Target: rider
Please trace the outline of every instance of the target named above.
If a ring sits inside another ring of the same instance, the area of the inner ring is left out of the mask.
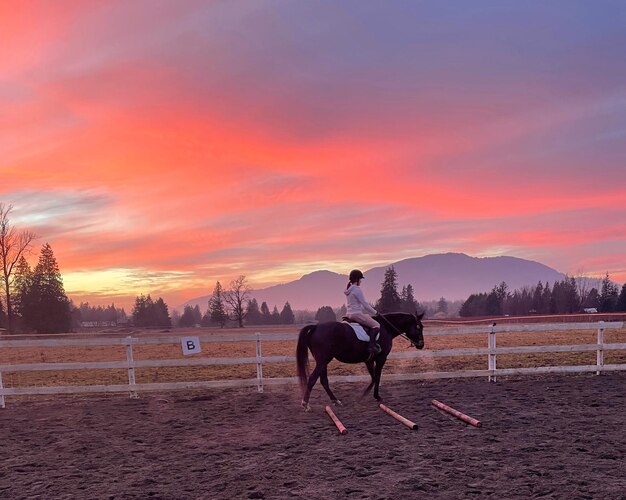
[[[349,282],[344,292],[347,297],[347,312],[346,317],[350,320],[356,321],[364,326],[368,327],[367,330],[370,340],[368,345],[369,359],[372,359],[379,351],[376,344],[376,337],[380,330],[380,324],[370,316],[378,314],[377,311],[368,304],[360,287],[360,283],[364,276],[360,270],[351,270],[349,277]]]

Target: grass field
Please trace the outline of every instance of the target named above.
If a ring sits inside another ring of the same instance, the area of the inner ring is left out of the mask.
[[[78,335],[89,338],[133,335],[142,337],[226,335],[233,334],[250,334],[251,342],[204,343],[200,354],[193,357],[255,357],[254,333],[298,333],[300,326],[265,326],[240,329],[196,328],[167,331],[138,330],[116,333],[111,330]],[[122,346],[90,346],[3,348],[0,340],[0,364],[121,361],[126,360],[126,348]],[[4,387],[87,385],[98,384],[124,384],[128,382],[127,369],[100,369],[96,370],[70,370],[23,372],[2,372]],[[191,381],[256,378],[256,364],[242,364],[223,366],[152,367],[134,369],[137,383]],[[389,360],[384,373],[408,373],[487,369],[487,355],[479,356],[431,357],[403,360]],[[497,347],[581,344],[596,343],[597,330],[514,333],[497,333]],[[544,353],[497,355],[497,367],[502,368],[595,364],[597,355],[594,351],[581,353]],[[426,350],[434,350],[473,347],[487,347],[487,334],[428,336],[428,325],[425,330]],[[137,345],[133,347],[134,360],[175,359],[183,358],[181,346],[177,344]],[[262,341],[263,355],[295,355],[295,341]],[[267,364],[263,366],[264,377],[295,377],[295,362]],[[364,365],[347,365],[334,361],[329,368],[330,375],[367,374]],[[605,343],[626,343],[626,327],[619,330],[605,330]],[[626,363],[626,351],[605,351],[605,364]],[[393,353],[414,350],[403,338],[395,339]]]

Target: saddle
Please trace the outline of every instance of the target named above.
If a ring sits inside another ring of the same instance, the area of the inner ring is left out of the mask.
[[[358,339],[362,341],[369,342],[370,339],[368,333],[369,327],[366,326],[354,321],[347,318],[348,317],[343,317],[342,322],[347,324],[352,327]],[[380,332],[379,332],[376,337],[375,341],[379,340]]]

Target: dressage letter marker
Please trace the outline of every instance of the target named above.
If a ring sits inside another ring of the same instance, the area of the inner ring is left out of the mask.
[[[398,414],[384,405],[385,404],[379,403],[379,408],[387,413],[408,427],[413,430],[418,430],[418,425],[402,416]]]
[[[432,400],[432,405],[458,418],[463,421],[472,425],[476,427],[480,427],[482,426],[481,422],[460,412],[460,411],[454,409],[436,400]]]
[[[345,427],[334,413],[330,407],[331,406],[326,406],[325,408],[326,412],[333,421],[338,429],[340,433],[342,435],[347,433],[347,429]]]
[[[199,337],[181,337],[181,343],[183,355],[189,355],[199,353],[201,352],[201,349]]]

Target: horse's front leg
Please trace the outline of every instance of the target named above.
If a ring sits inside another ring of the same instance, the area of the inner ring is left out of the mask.
[[[381,378],[383,367],[386,361],[386,358],[382,358],[384,359],[377,360],[375,365],[374,372],[374,398],[378,401],[383,401],[379,394],[379,390]]]
[[[371,390],[374,385],[375,381],[374,365],[374,361],[366,361],[365,364],[369,374],[370,374],[371,378],[371,382],[363,392],[361,396],[361,398],[365,397]]]

